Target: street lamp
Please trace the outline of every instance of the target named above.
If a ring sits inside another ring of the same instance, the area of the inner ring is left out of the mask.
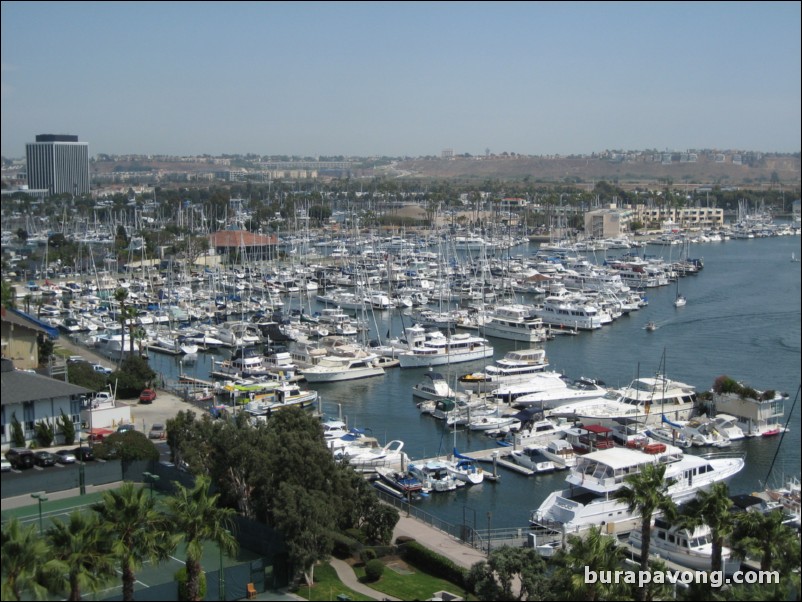
[[[223,558],[223,546],[221,542],[219,545],[219,558],[220,562],[219,575],[218,588],[219,600],[224,601],[226,600],[225,581],[225,576]]]
[[[491,550],[491,528],[492,512],[488,510],[487,514],[488,530],[487,528],[488,551],[488,557],[490,556]]]
[[[146,482],[150,483],[150,496],[151,502],[153,499],[153,491],[155,483],[159,481],[160,477],[156,475],[149,472],[142,472],[143,476]]]
[[[45,492],[39,492],[37,493],[32,493],[31,497],[38,500],[39,524],[40,531],[40,535],[42,534],[43,530],[42,507],[42,503],[48,501],[48,499],[45,495]]]

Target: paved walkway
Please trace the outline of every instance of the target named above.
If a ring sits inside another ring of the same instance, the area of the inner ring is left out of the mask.
[[[347,587],[361,594],[380,600],[400,600],[373,589],[365,585],[359,581],[352,567],[346,562],[331,556],[329,563],[336,572],[341,582]]]
[[[423,522],[411,517],[407,517],[402,510],[400,519],[394,531],[393,540],[402,535],[411,537],[426,547],[453,561],[459,566],[469,568],[478,562],[486,560],[486,554],[464,543],[458,539],[448,534],[438,530]]]

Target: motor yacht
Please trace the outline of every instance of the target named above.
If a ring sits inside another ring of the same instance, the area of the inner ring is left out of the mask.
[[[542,448],[531,446],[520,450],[516,450],[512,451],[510,456],[513,462],[530,470],[536,473],[542,473],[553,472],[556,468],[554,463],[542,453]]]
[[[328,355],[321,357],[315,365],[302,369],[301,373],[308,382],[312,383],[345,381],[385,375],[385,369],[378,364],[378,355],[361,353],[354,356],[344,356]]]
[[[701,525],[694,529],[687,529],[671,523],[663,518],[657,517],[651,529],[650,553],[660,558],[694,570],[710,570],[712,562],[712,536],[709,526]],[[722,550],[722,565],[726,574],[731,574],[740,569],[740,561],[733,558],[731,550],[725,546]],[[628,543],[638,550],[642,549],[641,529],[636,529],[630,532]]]
[[[564,417],[588,424],[600,424],[608,426],[625,423],[636,422],[646,426],[660,423],[664,417],[674,422],[688,420],[696,405],[696,392],[692,386],[657,375],[653,378],[640,378],[633,380],[629,386],[618,390],[612,390],[603,397],[562,405],[554,410],[546,410],[546,415]]]
[[[640,449],[614,447],[588,453],[580,457],[566,478],[567,488],[551,493],[538,509],[532,512],[530,519],[532,525],[557,531],[576,532],[600,525],[609,533],[632,530],[634,519],[640,518],[637,509],[630,510],[626,503],[614,498],[614,494],[626,484],[626,476],[639,473],[647,464],[663,463],[666,467],[665,478],[670,484],[666,493],[679,504],[694,497],[698,491],[709,488],[713,483],[731,478],[744,467],[744,457],[733,457],[707,458],[683,453],[680,448],[664,444],[652,444]]]
[[[503,385],[526,381],[533,375],[543,371],[549,366],[545,350],[541,348],[533,348],[522,350],[510,351],[493,365],[486,366],[484,371],[465,374],[459,377],[458,382],[466,391],[483,392],[491,391]]]
[[[442,365],[465,362],[493,356],[493,348],[486,339],[466,333],[458,333],[448,337],[439,331],[427,332],[426,340],[420,345],[402,352],[397,355],[401,368],[410,368]]]
[[[536,315],[534,306],[521,304],[498,305],[489,314],[489,318],[484,323],[482,329],[484,336],[529,343],[538,343],[547,340],[547,332],[542,319]]]

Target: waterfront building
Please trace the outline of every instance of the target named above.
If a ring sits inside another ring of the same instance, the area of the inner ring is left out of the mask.
[[[44,134],[36,136],[36,142],[26,144],[27,176],[29,189],[47,189],[51,195],[67,193],[75,196],[90,193],[88,142],[78,142],[78,137],[74,135],[63,135]]]

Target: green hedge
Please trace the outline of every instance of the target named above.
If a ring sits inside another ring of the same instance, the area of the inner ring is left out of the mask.
[[[467,571],[449,559],[429,549],[415,541],[410,541],[400,546],[399,548],[403,555],[404,559],[414,565],[422,567],[426,567],[426,572],[432,575],[446,580],[456,584],[465,589]]]
[[[341,532],[332,532],[331,536],[333,540],[333,544],[332,553],[336,558],[343,559],[354,557],[359,557],[364,547],[362,543],[351,537]]]

